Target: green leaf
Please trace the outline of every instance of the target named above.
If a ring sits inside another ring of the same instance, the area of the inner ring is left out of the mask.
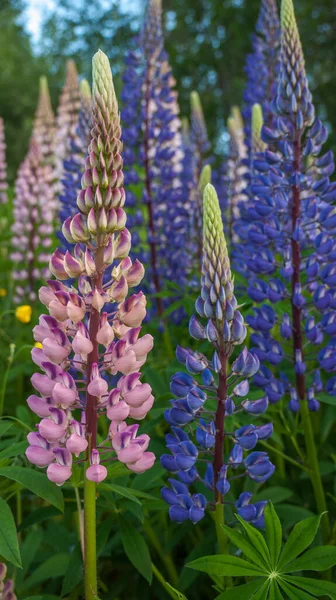
[[[263,579],[258,579],[249,583],[232,588],[229,589],[217,596],[215,600],[248,600],[252,599],[254,593],[258,591],[263,585]]]
[[[123,487],[116,484],[104,484],[103,488],[101,489],[113,492],[114,492],[136,503],[141,505],[141,503],[138,498],[135,497],[135,496],[129,488]]]
[[[3,450],[0,453],[0,460],[7,458],[11,458],[20,455],[22,455],[25,451],[28,445],[26,441],[22,441],[20,442],[14,443],[8,446]]]
[[[253,495],[253,502],[264,500],[270,500],[273,504],[277,504],[283,502],[287,500],[293,496],[293,491],[287,488],[279,486],[274,486],[264,489],[258,493]],[[250,399],[250,393],[249,396]]]
[[[31,596],[25,599],[26,600],[43,600],[43,597],[41,596]]]
[[[271,562],[273,569],[276,566],[279,556],[281,550],[282,538],[282,529],[280,521],[272,503],[269,502],[265,508],[265,523],[266,537],[271,557]]]
[[[266,600],[266,599],[268,596],[268,591],[270,586],[270,582],[268,579],[259,590],[253,595],[252,600]]]
[[[315,596],[318,597],[325,595],[330,597],[332,600],[336,600],[336,584],[328,581],[321,580],[296,576],[292,576],[288,577],[284,577],[285,580],[292,583]]]
[[[134,566],[147,581],[151,585],[152,577],[152,566],[150,554],[146,543],[144,539],[134,526],[128,521],[120,517],[121,535],[122,542],[126,555]]]
[[[309,546],[315,538],[321,519],[321,515],[318,516],[310,517],[296,524],[293,529],[282,551],[278,565],[278,570],[280,570],[295,558]]]
[[[4,435],[13,425],[13,422],[8,420],[5,420],[1,419],[0,422],[0,436]]]
[[[263,558],[257,551],[253,545],[246,537],[246,536],[240,533],[236,530],[227,526],[223,525],[222,526],[226,534],[234,545],[238,548],[252,561],[263,569],[267,568],[266,573],[268,573],[267,563]]]
[[[325,393],[320,393],[319,391],[318,396],[318,400],[321,402],[335,406],[336,406],[336,397],[334,396],[330,396],[329,394]]]
[[[285,592],[290,600],[312,600],[312,596],[307,594],[307,593],[302,590],[299,589],[294,587],[288,583],[286,583],[283,579],[279,580],[279,584],[281,587]]]
[[[58,553],[53,555],[35,569],[30,577],[27,578],[25,582],[25,587],[32,587],[41,582],[48,581],[53,578],[59,577],[64,575],[67,569],[69,562],[69,557],[68,553]]]
[[[61,596],[64,596],[68,594],[83,580],[84,574],[82,559],[80,544],[78,543],[73,550],[70,557],[68,561],[68,565],[63,581],[61,593]]]
[[[271,583],[269,593],[269,600],[283,600],[283,597],[276,581],[272,580]]]
[[[29,468],[14,466],[16,467],[4,467],[0,468],[0,476],[16,481],[36,495],[45,500],[63,512],[64,510],[64,504],[63,495],[61,489],[47,479],[47,476],[43,473],[34,470]]]
[[[61,514],[60,510],[51,505],[47,507],[40,507],[36,510],[32,511],[22,522],[18,527],[18,531],[21,531],[30,527],[33,525]]]
[[[336,546],[325,546],[315,547],[309,550],[302,556],[285,566],[285,568],[281,569],[282,572],[292,572],[304,570],[323,571],[328,569],[336,565]]]
[[[177,600],[188,600],[185,595],[180,592],[177,590],[167,582],[165,582],[165,585],[168,590],[172,593],[173,593],[176,599]]]
[[[21,568],[22,566],[15,523],[12,513],[7,503],[0,497],[0,555],[14,565]]]
[[[270,553],[264,538],[262,534],[254,527],[248,523],[237,514],[236,517],[242,525],[255,548],[259,553],[265,560],[267,565],[271,568],[271,560]]]
[[[227,576],[264,576],[266,572],[256,566],[238,557],[225,555],[215,555],[211,556],[208,556],[197,559],[187,564],[186,567],[212,575]]]

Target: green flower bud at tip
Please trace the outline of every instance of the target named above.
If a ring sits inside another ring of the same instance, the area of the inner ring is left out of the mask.
[[[210,183],[211,183],[211,166],[209,165],[205,165],[202,169],[199,180],[198,184],[198,188],[202,194],[203,194],[205,186]]]

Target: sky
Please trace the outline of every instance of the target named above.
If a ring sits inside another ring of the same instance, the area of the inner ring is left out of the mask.
[[[26,10],[25,8],[24,24],[26,29],[29,33],[31,35],[33,43],[37,43],[43,21],[50,11],[56,8],[57,4],[57,0],[25,0]],[[138,14],[141,10],[141,2],[138,0],[122,0],[124,11],[131,11]],[[111,4],[111,0],[101,0],[102,5],[108,6]]]

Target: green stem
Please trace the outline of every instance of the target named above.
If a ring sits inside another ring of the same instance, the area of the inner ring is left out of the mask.
[[[166,591],[170,596],[172,598],[175,600],[178,597],[176,593],[171,589],[169,587],[163,576],[159,570],[155,565],[153,562],[152,565],[153,573],[158,580]]]
[[[321,520],[321,526],[322,536],[324,544],[328,544],[330,537],[330,525],[327,510],[327,506],[320,472],[317,452],[312,425],[310,413],[306,399],[301,402],[301,414],[304,433],[307,456],[310,469],[310,476],[317,507],[319,514],[324,513]]]
[[[84,529],[83,510],[82,510],[80,494],[78,487],[74,487],[75,494],[77,507],[78,519],[78,530],[81,547],[82,556],[84,562],[85,555],[84,550],[85,546],[84,539]]]
[[[261,445],[278,455],[282,457],[283,459],[304,471],[309,473],[310,469],[304,465],[300,463],[294,459],[288,456],[284,453],[266,442],[261,441]]]
[[[175,586],[178,584],[179,578],[177,570],[171,556],[170,552],[165,552],[162,543],[158,537],[154,529],[147,523],[144,528],[147,535],[161,559],[166,568],[168,574],[173,585]]]
[[[10,353],[7,360],[7,366],[4,375],[1,387],[0,394],[0,417],[2,417],[4,408],[5,397],[8,378],[11,367],[13,363],[14,358],[15,346],[14,344],[10,344]]]
[[[220,503],[216,503],[216,507],[213,516],[215,523],[217,539],[218,547],[218,554],[227,554],[227,539],[226,535],[222,526],[224,523],[224,504]]]
[[[96,548],[96,484],[85,477],[84,490],[84,551],[85,573],[85,600],[97,600],[97,571]]]

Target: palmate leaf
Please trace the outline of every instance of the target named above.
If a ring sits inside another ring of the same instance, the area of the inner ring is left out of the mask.
[[[212,556],[208,556],[197,559],[187,564],[187,567],[213,575],[226,576],[265,576],[265,570],[258,567],[238,557],[226,555],[214,555]]]
[[[229,589],[217,596],[215,600],[249,600],[254,597],[254,594],[259,591],[261,587],[265,584],[263,579],[258,579],[249,583],[232,588]]]
[[[309,550],[302,556],[288,564],[280,571],[287,573],[304,570],[323,571],[328,569],[336,565],[336,547],[332,546],[318,546],[320,547],[315,547]]]
[[[280,590],[278,585],[276,581],[272,579],[269,592],[269,599],[267,600],[283,600],[283,597]]]
[[[282,529],[280,521],[274,508],[272,503],[268,503],[265,509],[265,521],[266,537],[271,557],[271,565],[274,569],[278,561],[279,555],[281,550],[282,540]]]
[[[270,581],[268,580],[266,581],[265,581],[262,587],[253,595],[252,599],[255,600],[264,600],[268,597],[268,593],[270,586]]]
[[[22,567],[17,534],[15,523],[11,510],[7,503],[0,496],[0,555],[5,559],[17,567]]]
[[[282,580],[279,583],[284,592],[286,593],[289,600],[312,600],[312,596],[304,591],[297,588],[286,582]]]
[[[242,551],[248,558],[262,569],[266,569],[266,574],[268,571],[267,562],[267,558],[262,557],[251,542],[250,543],[246,536],[240,533],[236,530],[222,524],[222,526],[226,534],[234,545]]]
[[[311,544],[315,537],[321,520],[321,515],[317,516],[311,517],[299,522],[295,525],[281,554],[277,569],[280,570],[300,554]]]
[[[319,597],[323,595],[328,596],[333,600],[336,600],[336,584],[331,582],[317,579],[301,577],[297,576],[282,577],[287,582],[293,584],[298,587],[308,592],[314,596]]]
[[[16,466],[12,466],[8,467],[0,467],[0,476],[16,481],[36,495],[45,500],[63,512],[64,506],[63,494],[60,488],[46,478],[45,474],[32,469]]]
[[[130,522],[119,516],[122,543],[126,554],[130,561],[143,577],[151,584],[152,580],[152,566],[151,559],[148,547],[144,539],[135,527]]]
[[[270,552],[263,536],[257,529],[245,521],[237,514],[236,517],[242,525],[255,548],[258,552],[265,560],[268,567],[271,567],[271,559]]]

